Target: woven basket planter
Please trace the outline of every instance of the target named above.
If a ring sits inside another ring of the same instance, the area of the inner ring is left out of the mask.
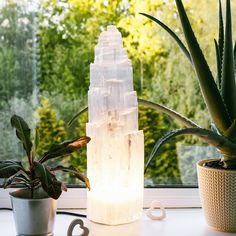
[[[198,181],[201,201],[205,217],[208,225],[213,228],[220,231],[229,232],[236,232],[236,171],[232,170],[224,170],[206,167],[203,167],[204,163],[208,162],[215,159],[209,160],[202,160],[197,163]]]

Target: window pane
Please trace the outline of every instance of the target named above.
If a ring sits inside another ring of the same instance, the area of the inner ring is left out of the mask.
[[[85,125],[87,121],[87,113],[82,114],[69,128],[67,123],[75,114],[87,105],[87,93],[89,85],[89,65],[94,59],[94,50],[99,34],[110,24],[115,24],[122,33],[125,47],[132,62],[134,75],[134,86],[140,98],[163,104],[187,116],[202,126],[210,128],[210,120],[194,73],[191,66],[170,37],[161,28],[138,13],[142,11],[153,15],[165,22],[178,34],[183,37],[175,6],[173,1],[137,1],[127,0],[105,1],[58,0],[54,1],[46,0],[16,1],[0,0],[0,144],[0,159],[26,159],[24,151],[14,134],[9,121],[12,114],[16,113],[24,117],[33,129],[37,126],[40,134],[40,140],[37,155],[41,156],[53,143],[85,135]],[[197,185],[195,165],[198,158],[205,158],[219,155],[216,150],[207,146],[195,138],[187,136],[174,139],[164,146],[151,164],[145,175],[145,186],[152,186],[160,185],[167,186]],[[199,0],[198,2],[190,1],[185,1],[194,29],[208,60],[211,65],[215,65],[214,47],[213,39],[217,37],[217,2],[212,0]],[[145,135],[145,160],[147,160],[156,141],[166,132],[182,127],[170,118],[149,108],[139,106],[139,124]],[[74,165],[82,172],[86,172],[86,149],[63,159],[57,159],[52,164],[62,163],[66,165]],[[66,175],[64,181],[72,184],[80,183]],[[216,75],[216,67],[212,66],[213,75]],[[209,6],[211,6],[211,14],[208,13]]]
[[[33,116],[36,104],[36,60],[35,29],[35,13],[33,10],[33,2],[27,1],[13,2],[15,1],[1,1],[0,12],[0,127],[1,131],[0,140],[0,159],[19,159],[25,155],[22,149],[14,135],[10,125],[10,118],[13,113],[17,113],[26,118],[28,122],[32,123],[35,120]]]

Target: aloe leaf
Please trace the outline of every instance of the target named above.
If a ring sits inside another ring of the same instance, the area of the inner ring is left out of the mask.
[[[6,160],[8,161],[0,161],[0,178],[8,178],[13,175],[14,175],[20,171],[21,170],[23,170],[23,168],[20,162],[16,161],[10,161]]]
[[[225,133],[225,135],[226,137],[234,142],[236,142],[236,119],[235,119],[231,126],[229,128]]]
[[[23,144],[23,146],[27,154],[28,158],[30,158],[30,156],[32,145],[30,134],[31,132],[29,128],[27,123],[25,122],[23,118],[17,115],[13,115],[11,118],[11,124],[16,130],[16,134],[19,139],[20,139]]]
[[[46,152],[40,160],[39,162],[42,163],[50,159],[58,157],[66,156],[72,153],[77,150],[83,146],[85,146],[90,140],[90,138],[86,136],[72,140],[68,140],[57,144],[52,145],[48,152]]]
[[[84,175],[78,171],[72,166],[70,167],[66,167],[59,165],[55,167],[50,169],[50,171],[59,171],[68,172],[72,174],[77,178],[83,182],[84,182],[86,186],[90,191],[90,186],[89,179]]]
[[[214,123],[211,123],[211,130],[216,133],[219,134],[220,134],[217,128]]]
[[[68,126],[72,125],[73,122],[82,114],[88,111],[88,107],[86,107],[84,108],[72,117],[72,119],[68,122]]]
[[[186,41],[188,46],[198,79],[204,99],[205,101],[211,116],[218,129],[223,132],[227,130],[227,128],[231,125],[231,121],[226,108],[220,94],[208,65],[203,54],[201,49],[195,36],[188,18],[184,8],[181,0],[175,0],[179,14]]]
[[[220,92],[221,86],[221,59],[220,54],[219,47],[216,40],[214,38],[215,48],[216,53],[217,69],[217,85]]]
[[[236,144],[235,144],[222,136],[217,134],[216,133],[206,129],[198,128],[187,128],[185,129],[178,129],[167,133],[158,140],[153,149],[147,162],[145,170],[146,171],[151,161],[153,160],[161,146],[165,143],[170,139],[176,136],[189,134],[190,135],[194,135],[200,138],[204,141],[220,150],[223,153],[232,153],[230,154],[236,153]]]
[[[235,74],[236,72],[236,43],[235,41],[234,48],[234,62]]]
[[[58,199],[62,192],[61,187],[61,182],[59,182],[56,178],[45,166],[38,162],[34,162],[34,172],[37,178],[40,180],[42,187],[49,196],[55,199]]]
[[[158,24],[166,31],[167,31],[176,42],[183,52],[191,64],[192,64],[192,60],[189,52],[185,45],[183,43],[177,35],[165,24],[156,18],[148,14],[144,13],[139,13],[142,15],[150,19]]]
[[[162,105],[157,104],[146,100],[140,99],[138,99],[139,105],[148,106],[146,107],[152,108],[154,109],[162,112],[177,120],[178,122],[186,127],[190,128],[191,127],[199,127],[198,125],[186,117],[179,113]]]
[[[219,30],[218,43],[219,47],[220,63],[221,61],[220,66],[221,64],[220,69],[222,72],[222,64],[223,58],[224,42],[224,25],[223,18],[222,9],[221,0],[219,0]]]
[[[232,120],[236,119],[236,103],[233,101],[236,101],[236,85],[235,81],[234,62],[234,54],[233,50],[232,33],[231,11],[230,0],[226,0],[226,14],[225,31],[224,52],[223,57],[222,78],[222,96],[227,108]]]

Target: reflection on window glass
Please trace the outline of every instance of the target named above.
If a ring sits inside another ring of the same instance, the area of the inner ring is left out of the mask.
[[[34,94],[36,90],[36,63],[34,53],[35,44],[33,36],[35,29],[34,19],[35,12],[30,7],[30,5],[24,4],[23,0],[20,5],[13,1],[1,1],[0,10],[0,127],[1,131],[0,140],[0,159],[7,159],[18,158],[23,155],[22,149],[14,135],[10,126],[10,120],[11,114],[15,112],[27,118],[28,121],[33,121],[33,116],[36,103]]]
[[[1,0],[0,9],[0,144],[0,159],[20,159],[25,155],[14,134],[9,121],[13,113],[21,115],[30,123],[32,128],[38,126],[40,137],[38,156],[42,155],[53,143],[85,135],[85,124],[87,120],[87,114],[81,115],[69,128],[67,124],[70,119],[87,104],[87,93],[89,85],[89,65],[94,59],[94,49],[100,32],[105,29],[108,24],[115,24],[122,33],[125,47],[132,62],[134,74],[134,85],[139,97],[162,104],[184,114],[204,127],[209,127],[210,121],[193,70],[171,38],[160,28],[152,22],[137,13],[141,11],[156,16],[173,28],[175,32],[181,35],[181,30],[174,2],[160,0],[154,1],[124,1],[120,0],[110,1],[99,0],[95,1],[67,0],[34,0],[29,1]],[[195,166],[196,160],[211,156],[210,151],[216,156],[216,150],[207,147],[196,139],[188,136],[174,139],[165,145],[151,164],[145,175],[145,186],[168,185],[197,185]],[[198,0],[200,1],[186,1],[186,5],[188,12],[197,35],[210,63],[215,64],[213,40],[216,36],[217,28],[217,2],[213,1]],[[145,158],[147,159],[156,141],[168,131],[180,127],[169,118],[148,108],[140,106],[139,113],[139,124],[145,135]],[[86,172],[86,149],[63,159],[64,164],[75,165],[82,172]],[[66,175],[66,182],[73,184],[75,180]],[[208,13],[209,6],[211,6],[211,14]],[[211,70],[216,73],[214,66]]]
[[[210,146],[186,145],[188,146],[180,144],[177,149],[178,151],[178,158],[179,168],[181,176],[181,181],[183,185],[197,185],[197,174],[196,165],[197,161],[202,160],[200,159],[220,158],[220,154],[219,153],[214,147]]]

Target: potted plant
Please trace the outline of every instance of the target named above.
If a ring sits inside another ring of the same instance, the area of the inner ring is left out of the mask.
[[[146,168],[156,155],[161,145],[173,137],[180,135],[195,135],[204,141],[216,147],[223,157],[219,159],[214,158],[197,162],[198,180],[201,200],[204,212],[208,225],[220,231],[236,232],[236,196],[235,192],[236,186],[236,87],[235,76],[236,46],[233,47],[232,37],[231,10],[230,0],[226,0],[226,8],[225,25],[223,19],[221,1],[219,1],[219,39],[215,41],[215,49],[216,53],[218,74],[216,79],[214,79],[207,62],[199,45],[192,28],[181,0],[175,0],[188,48],[184,44],[176,34],[166,25],[154,17],[144,13],[140,13],[149,18],[158,24],[170,34],[178,44],[195,70],[203,97],[213,122],[211,130],[203,128],[198,125],[186,117],[172,110],[160,105],[148,101],[140,100],[141,104],[157,109],[175,118],[186,127],[169,132],[157,141],[147,163]]]
[[[67,190],[66,185],[58,180],[56,176],[56,171],[68,172],[85,183],[86,187],[90,188],[88,178],[82,174],[73,167],[66,167],[59,165],[52,167],[46,165],[47,161],[59,157],[63,157],[77,150],[81,147],[85,145],[90,141],[90,137],[83,137],[76,139],[66,141],[52,145],[50,149],[40,158],[36,158],[37,145],[38,141],[37,128],[35,133],[34,146],[31,140],[31,131],[22,117],[15,115],[11,116],[11,124],[16,130],[16,135],[22,143],[27,156],[28,161],[27,166],[23,161],[5,160],[0,162],[0,178],[5,178],[5,182],[4,187],[12,187],[18,185],[25,187],[10,193],[17,234],[18,235],[53,235],[54,218],[56,211],[56,199],[58,199],[62,192]]]

